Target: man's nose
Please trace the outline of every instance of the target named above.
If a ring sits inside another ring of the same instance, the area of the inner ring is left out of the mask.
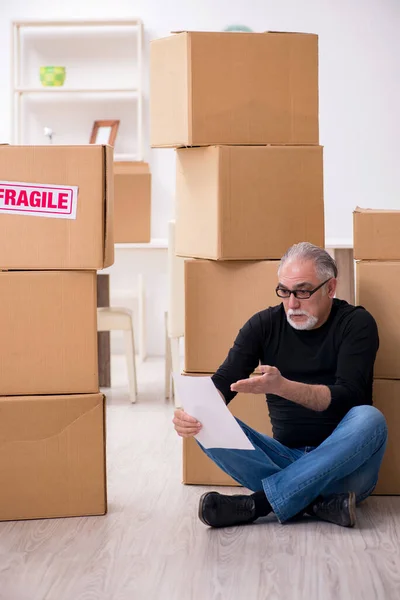
[[[289,308],[295,309],[299,307],[300,305],[300,303],[293,293],[290,296],[289,301],[289,305],[288,303]]]

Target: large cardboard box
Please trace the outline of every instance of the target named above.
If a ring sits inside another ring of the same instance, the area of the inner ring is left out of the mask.
[[[104,146],[89,145],[85,146],[0,146],[0,269],[34,270],[39,269],[101,269],[112,264],[114,259],[113,218],[113,148]]]
[[[0,395],[23,395],[85,393],[98,392],[96,285],[96,272],[65,271],[17,272],[0,272]]]
[[[374,492],[375,494],[390,495],[400,495],[400,442],[399,438],[400,424],[400,381],[396,380],[380,380],[376,379],[374,382],[373,395],[373,401],[375,406],[385,415],[388,427],[388,442],[381,468],[377,485]]]
[[[115,194],[114,205],[114,239],[115,243],[145,243],[150,242],[151,232],[151,176],[148,163],[143,162],[114,162],[114,190]]]
[[[104,419],[104,398],[100,393],[91,395],[7,397],[0,397],[0,520],[10,520],[98,515],[106,514],[105,428]]]
[[[353,212],[354,236],[354,255],[355,259],[368,260],[379,260],[383,261],[392,260],[400,260],[400,246],[399,242],[400,232],[400,210],[387,210],[365,209],[358,208]]]
[[[183,438],[183,484],[211,485],[221,485],[230,486],[239,484],[220,469],[199,447],[194,438]],[[228,406],[233,415],[241,420],[251,427],[264,434],[272,436],[272,428],[267,405],[265,395],[261,395],[238,393]],[[194,376],[195,374],[186,373],[188,375]]]
[[[400,277],[400,262],[361,261],[356,263],[356,303],[367,309],[377,321],[380,343],[375,365],[374,374],[377,379],[400,379],[400,324],[398,319],[399,309]]]
[[[221,260],[246,260],[279,259],[292,244],[303,241],[324,247],[323,158],[322,146],[215,146],[213,147],[178,149],[177,154],[177,204],[176,253],[180,256]]]
[[[189,259],[185,261],[185,346],[184,369],[188,372],[212,373],[216,371],[225,359],[240,329],[249,318],[258,311],[281,303],[274,292],[278,281],[277,275],[278,261],[222,262]]]
[[[248,145],[272,143],[279,144],[318,144],[318,37],[312,34],[284,33],[181,32],[175,35],[151,42],[150,104],[151,120],[151,146],[159,147],[200,146],[218,144],[237,144]]]

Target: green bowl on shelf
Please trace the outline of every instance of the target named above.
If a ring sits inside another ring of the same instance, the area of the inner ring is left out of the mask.
[[[43,86],[48,87],[58,87],[63,85],[65,80],[66,74],[66,68],[61,66],[40,66],[40,80]]]
[[[253,32],[252,29],[245,25],[234,24],[236,25],[231,25],[225,28],[224,31],[227,32],[242,32],[251,33]]]

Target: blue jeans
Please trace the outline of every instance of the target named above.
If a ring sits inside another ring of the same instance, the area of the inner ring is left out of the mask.
[[[352,491],[356,493],[357,504],[372,493],[376,485],[380,466],[385,451],[387,438],[387,426],[383,414],[373,406],[364,405],[352,408],[341,421],[329,437],[317,447],[289,448],[277,441],[256,431],[238,419],[239,424],[256,449],[252,450],[238,450],[218,448],[206,449],[199,444],[205,453],[223,470],[241,485],[253,491],[263,490],[279,521],[283,522],[295,516],[308,506],[319,496],[324,496]]]

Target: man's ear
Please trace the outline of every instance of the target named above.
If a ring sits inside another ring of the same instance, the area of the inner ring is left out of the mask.
[[[336,278],[332,278],[328,283],[327,285],[328,289],[328,294],[329,298],[334,298],[336,292],[337,284],[337,280]]]

